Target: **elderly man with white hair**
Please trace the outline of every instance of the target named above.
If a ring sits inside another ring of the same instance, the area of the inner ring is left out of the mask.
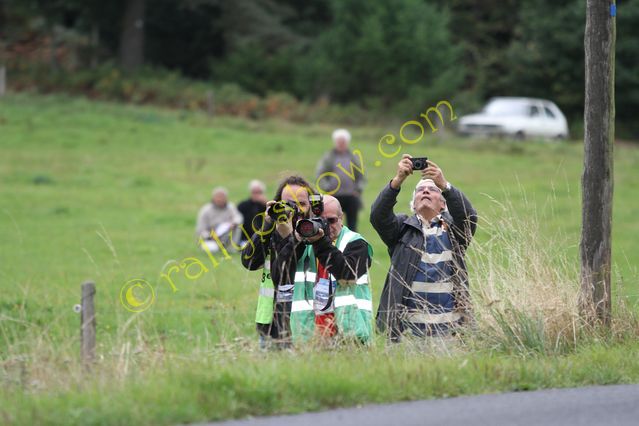
[[[336,129],[332,135],[334,148],[325,154],[318,164],[316,174],[317,178],[323,177],[317,184],[323,193],[331,194],[339,201],[346,218],[347,227],[353,231],[357,231],[357,214],[362,205],[361,196],[366,181],[363,172],[363,166],[360,159],[350,151],[349,146],[351,139],[351,134],[345,129]],[[337,179],[332,174],[338,175]]]
[[[200,209],[197,217],[196,232],[196,236],[199,246],[206,246],[210,251],[215,252],[219,251],[220,247],[217,240],[226,247],[229,251],[233,250],[233,245],[227,246],[233,236],[233,241],[237,243],[242,232],[235,232],[235,236],[232,231],[242,224],[243,218],[233,203],[228,201],[228,193],[226,189],[222,187],[216,187],[212,192],[212,200]]]
[[[411,203],[413,215],[395,214],[393,210],[403,182],[414,172],[410,155],[404,154],[395,176],[381,192],[372,206],[370,219],[372,224],[389,250],[391,264],[382,293],[377,315],[377,325],[379,330],[386,333],[391,341],[398,341],[404,333],[424,338],[439,337],[448,337],[461,325],[469,320],[468,276],[464,260],[465,252],[475,232],[477,223],[477,213],[465,195],[446,180],[442,171],[434,162],[428,160],[428,167],[422,171],[422,179],[416,184]]]

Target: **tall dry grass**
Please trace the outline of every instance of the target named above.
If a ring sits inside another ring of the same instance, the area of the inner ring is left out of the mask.
[[[576,350],[582,345],[594,342],[610,342],[627,337],[636,336],[639,331],[636,309],[629,307],[621,295],[621,281],[613,275],[614,300],[612,321],[609,328],[592,321],[592,314],[584,310],[580,288],[580,264],[575,248],[579,241],[570,241],[559,232],[550,235],[542,226],[550,218],[540,215],[534,206],[525,201],[529,214],[525,217],[515,215],[512,204],[494,203],[495,208],[492,213],[481,217],[480,232],[488,236],[487,240],[480,243],[475,242],[468,257],[468,267],[471,277],[470,295],[472,302],[475,323],[467,341],[474,347],[522,355],[535,354],[561,354]]]

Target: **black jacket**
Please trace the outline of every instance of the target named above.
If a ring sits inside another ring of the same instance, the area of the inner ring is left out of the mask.
[[[245,200],[238,204],[237,209],[242,214],[243,218],[243,225],[245,230],[249,237],[252,237],[254,233],[254,229],[262,229],[262,217],[257,215],[262,212],[265,210],[265,203],[256,202],[250,199]],[[255,220],[256,216],[259,220]]]
[[[281,284],[293,284],[296,270],[297,257],[301,256],[302,252],[295,254],[295,248],[291,243],[292,235],[287,238],[283,238],[278,234],[273,225],[273,230],[266,235],[262,235],[255,233],[242,251],[242,263],[245,268],[249,270],[257,270],[263,268],[266,257],[270,254],[270,266],[271,276],[275,287]]]
[[[371,260],[368,250],[368,244],[364,239],[359,239],[348,243],[344,249],[344,252],[340,252],[327,237],[324,237],[313,244],[313,248],[315,255],[321,264],[325,266],[328,272],[332,274],[337,280],[355,280],[365,274],[371,265]]]
[[[297,241],[292,234],[284,239],[274,230],[267,235],[254,234],[242,252],[242,265],[249,270],[257,270],[263,268],[266,256],[270,255],[271,277],[275,288],[283,284],[294,284],[298,261],[305,251],[305,244]],[[371,259],[368,252],[368,243],[362,239],[350,242],[341,253],[325,236],[313,244],[314,253],[318,259],[337,280],[355,280],[366,273],[371,264]],[[286,339],[290,334],[290,320],[291,302],[276,302],[274,308],[273,324],[257,324],[258,333],[277,339]]]
[[[388,333],[392,339],[397,339],[402,331],[402,314],[405,308],[402,303],[404,297],[410,290],[410,286],[415,276],[420,259],[420,253],[412,248],[420,250],[424,247],[424,237],[421,225],[415,215],[394,214],[393,209],[400,191],[394,189],[388,184],[380,193],[371,208],[370,221],[382,240],[388,248],[391,264],[383,289],[377,314],[377,326],[380,331]],[[456,310],[465,313],[469,313],[468,296],[468,277],[464,258],[465,252],[475,232],[477,223],[477,214],[470,202],[459,189],[453,187],[444,194],[449,213],[442,213],[442,217],[449,227],[453,252],[454,273],[453,277],[456,305]]]

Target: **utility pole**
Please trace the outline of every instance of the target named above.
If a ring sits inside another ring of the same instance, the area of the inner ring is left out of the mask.
[[[582,313],[591,321],[609,325],[611,316],[611,240],[613,185],[613,156],[615,108],[614,83],[615,65],[616,17],[616,0],[587,0],[585,39],[585,97],[584,120],[584,168],[582,178],[582,226],[580,247],[581,263],[581,287]]]

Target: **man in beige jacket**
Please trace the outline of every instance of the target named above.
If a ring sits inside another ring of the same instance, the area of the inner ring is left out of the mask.
[[[198,213],[196,229],[196,240],[202,239],[206,247],[212,252],[218,252],[220,248],[214,236],[230,250],[234,247],[228,246],[233,236],[233,240],[236,244],[241,236],[241,232],[233,232],[243,221],[243,217],[234,204],[228,201],[228,193],[226,189],[222,187],[216,187],[212,193],[212,200],[201,208]]]

